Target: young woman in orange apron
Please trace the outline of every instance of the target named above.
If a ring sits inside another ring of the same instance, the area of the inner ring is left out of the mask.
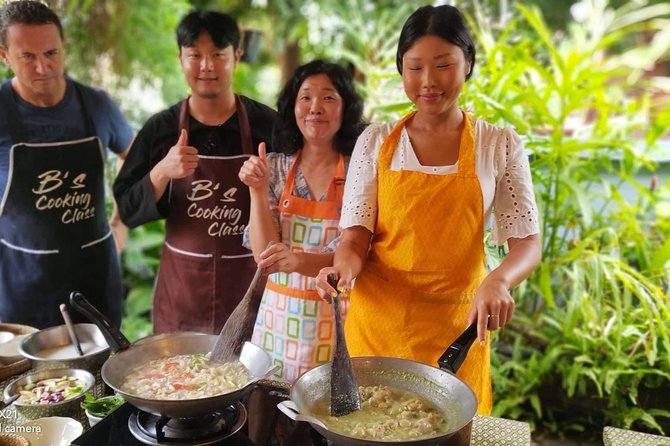
[[[376,355],[412,359],[435,366],[447,346],[470,324],[477,323],[480,343],[473,346],[457,374],[473,389],[479,400],[478,413],[489,414],[492,407],[489,349],[485,330],[503,327],[510,319],[515,305],[508,291],[526,277],[539,262],[540,252],[536,214],[529,171],[509,162],[512,152],[521,159],[526,156],[518,145],[513,146],[508,136],[498,138],[504,132],[485,123],[478,122],[457,107],[460,92],[474,65],[474,46],[462,15],[452,6],[427,6],[418,9],[407,21],[401,33],[397,60],[406,93],[418,109],[392,126],[371,126],[361,136],[353,153],[343,201],[342,239],[334,257],[334,266],[322,269],[317,278],[317,285],[322,295],[333,293],[325,278],[332,273],[340,275],[339,286],[352,287],[345,332],[351,356]],[[515,236],[506,238],[511,251],[498,268],[486,275],[484,248],[484,226],[494,200],[497,207],[508,198],[509,206],[524,205],[531,216]],[[507,180],[510,187],[500,188]],[[517,175],[526,178],[519,183]]]
[[[329,247],[339,235],[338,222],[340,217],[345,171],[345,156],[350,154],[357,136],[362,129],[362,101],[355,92],[351,78],[342,67],[320,61],[314,61],[299,68],[280,94],[278,104],[280,122],[276,129],[274,142],[284,153],[266,155],[259,149],[260,157],[251,157],[240,172],[240,177],[251,189],[251,217],[249,225],[249,241],[260,266],[271,271],[259,309],[251,341],[269,352],[280,369],[274,377],[290,384],[302,373],[317,365],[331,361],[334,343],[334,318],[332,306],[322,301],[315,289],[314,278],[319,269],[332,263],[332,251]],[[255,410],[249,421],[250,434],[256,444],[263,444],[269,432],[268,425],[277,417],[276,402],[266,396],[258,399],[252,394],[250,405]],[[299,444],[303,431],[284,444]],[[265,249],[269,241],[277,242]],[[345,315],[347,301],[342,306]]]

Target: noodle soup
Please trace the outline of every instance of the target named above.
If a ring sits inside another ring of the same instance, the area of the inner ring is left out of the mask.
[[[122,391],[135,396],[148,399],[171,400],[185,400],[212,397],[240,389],[248,383],[251,377],[248,371],[242,363],[238,361],[223,363],[210,362],[203,353],[192,355],[180,355],[153,360],[135,368],[125,378],[120,387]]]

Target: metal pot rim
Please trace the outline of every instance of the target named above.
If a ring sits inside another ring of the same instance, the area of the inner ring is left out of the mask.
[[[467,428],[476,414],[477,402],[476,396],[470,387],[460,378],[449,371],[431,365],[408,359],[382,356],[351,357],[355,372],[359,368],[384,365],[386,363],[393,363],[402,366],[399,370],[414,373],[422,370],[425,374],[434,373],[459,385],[465,393],[463,397],[470,400],[468,405],[472,405],[472,413],[469,411],[458,418],[462,420],[447,432],[423,439],[399,441],[385,441],[369,439],[363,439],[336,432],[310,423],[314,428],[327,438],[337,444],[364,445],[431,445],[444,440]],[[299,407],[303,395],[298,395],[301,383],[323,373],[328,373],[331,366],[330,362],[310,369],[299,377],[291,387],[290,396],[291,401],[298,407],[300,413],[304,413],[310,409],[309,403],[306,407]],[[416,375],[431,382],[435,385],[439,385],[426,376]],[[388,368],[398,370],[397,366]],[[464,403],[458,410],[463,410]],[[378,370],[385,370],[383,367]]]
[[[19,352],[25,357],[34,361],[75,361],[81,359],[86,359],[103,355],[109,355],[110,351],[109,345],[105,342],[105,348],[97,351],[85,354],[82,356],[77,355],[66,358],[49,358],[41,356],[38,356],[27,351],[27,347],[36,339],[41,336],[45,336],[45,333],[53,332],[67,329],[64,324],[39,330],[26,336],[21,342],[19,346]],[[100,330],[95,324],[89,323],[76,323],[74,327],[81,326],[96,330],[104,341],[104,336]],[[52,345],[54,347],[70,345],[68,341],[68,344]],[[96,346],[103,346],[103,344],[96,342]]]

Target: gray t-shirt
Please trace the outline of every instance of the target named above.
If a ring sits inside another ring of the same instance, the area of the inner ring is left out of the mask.
[[[17,141],[39,143],[77,140],[86,137],[86,120],[84,119],[82,107],[74,88],[74,81],[66,78],[67,84],[66,94],[61,102],[51,107],[37,107],[23,100],[12,89],[12,95],[19,113],[18,119],[22,124],[27,134],[27,141]],[[127,149],[132,140],[133,132],[131,128],[123,117],[119,108],[104,91],[78,84],[86,109],[92,120],[96,135],[100,138],[103,146],[115,153],[120,153]],[[10,147],[17,142],[11,139],[6,107],[0,107],[0,200],[4,193],[8,176]],[[11,81],[5,81],[0,88],[11,88]]]

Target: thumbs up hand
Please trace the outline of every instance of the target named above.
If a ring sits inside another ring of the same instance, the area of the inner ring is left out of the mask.
[[[161,176],[171,179],[180,179],[192,174],[197,166],[198,162],[198,152],[196,148],[188,145],[188,134],[185,129],[181,129],[181,132],[175,145],[171,147],[168,153],[156,166]]]
[[[266,147],[265,142],[260,142],[258,149],[258,156],[251,156],[243,165],[240,170],[239,175],[240,180],[246,185],[252,189],[260,191],[267,191],[269,180],[269,169],[266,156]]]

